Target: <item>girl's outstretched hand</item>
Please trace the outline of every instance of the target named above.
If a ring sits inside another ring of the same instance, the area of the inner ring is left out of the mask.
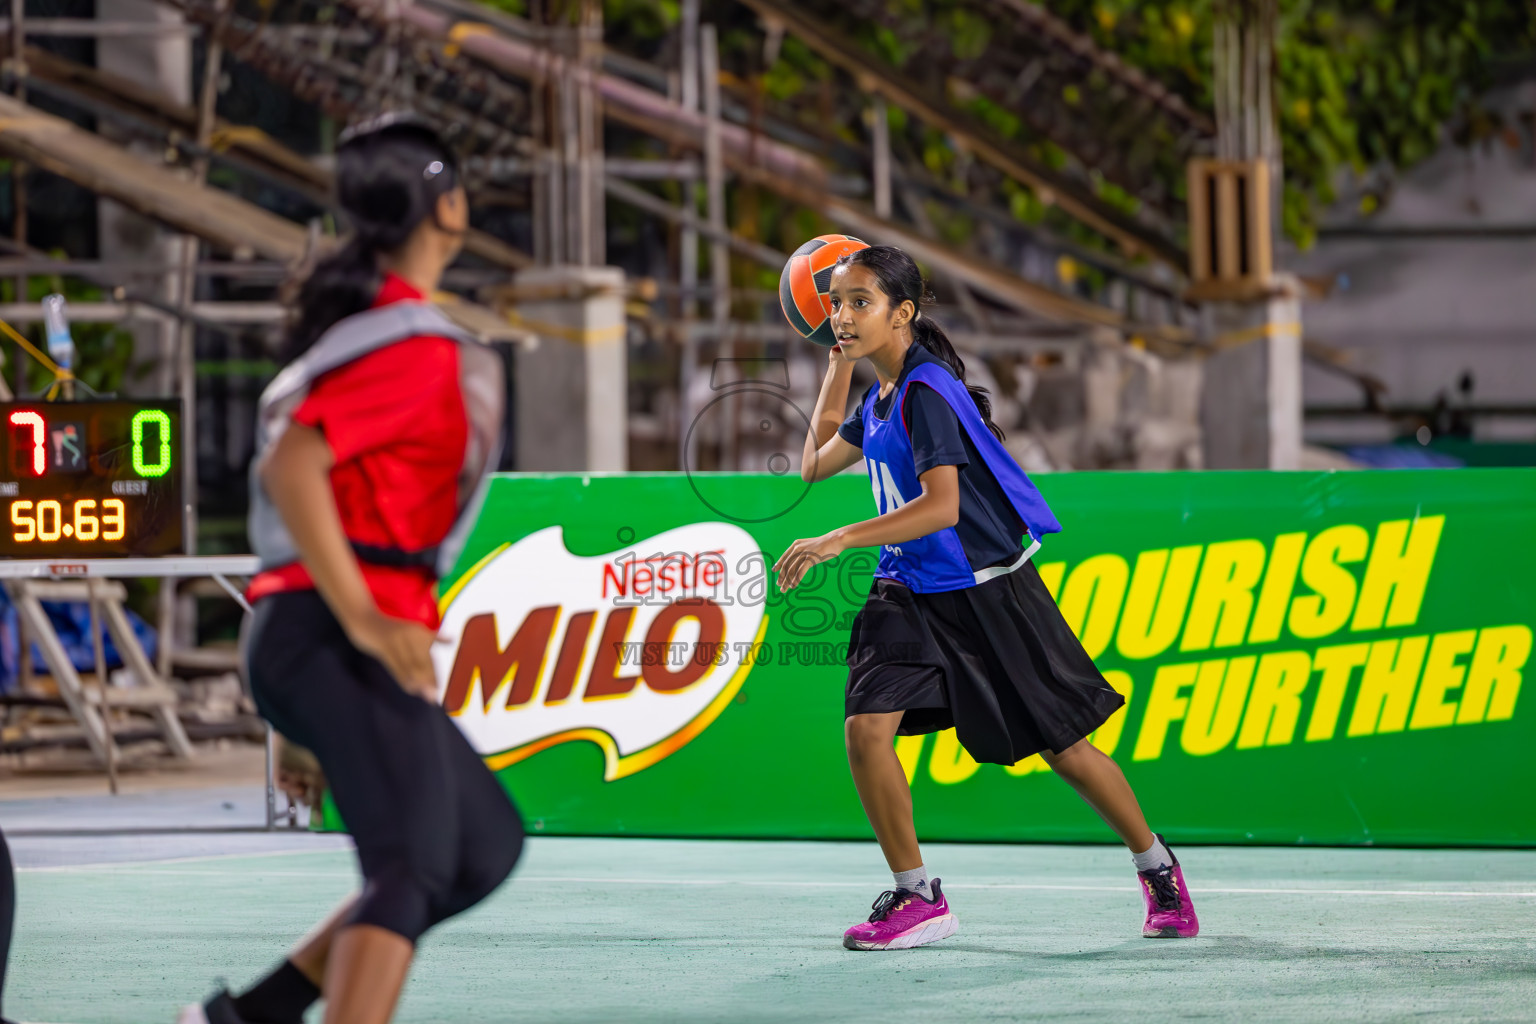
[[[834,531],[817,538],[796,540],[774,565],[781,591],[788,591],[799,585],[808,571],[817,564],[835,558],[845,550],[839,531]]]

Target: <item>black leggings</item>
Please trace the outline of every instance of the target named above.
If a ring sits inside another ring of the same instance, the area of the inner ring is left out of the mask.
[[[475,905],[508,877],[522,850],[524,831],[519,814],[506,792],[440,707],[402,691],[381,663],[354,648],[321,597],[311,590],[267,596],[257,603],[248,654],[252,692],[259,712],[284,737],[311,750],[320,762],[342,820],[354,839],[365,885],[348,923],[375,925],[414,941],[430,927]]]

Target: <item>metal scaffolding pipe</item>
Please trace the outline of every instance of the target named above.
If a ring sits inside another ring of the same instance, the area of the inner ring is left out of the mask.
[[[781,268],[788,258],[787,254],[764,244],[732,234],[729,230],[706,221],[684,207],[678,207],[655,195],[625,181],[610,176],[605,179],[605,189],[610,196],[636,208],[692,230],[716,243],[722,244],[746,256],[776,269]]]
[[[704,141],[707,219],[712,231],[709,236],[712,240],[711,251],[712,317],[718,325],[729,320],[730,309],[729,292],[730,281],[729,250],[722,236],[728,234],[726,223],[725,169],[722,150],[719,69],[719,48],[716,27],[710,23],[700,28],[700,73],[706,119]]]
[[[182,231],[193,233],[230,249],[245,250],[265,258],[286,262],[298,258],[305,248],[305,228],[225,192],[194,185],[161,165],[153,164],[65,120],[5,96],[0,96],[0,118],[6,125],[0,136],[0,149]]]
[[[379,21],[397,20],[509,74],[543,84],[567,75],[596,89],[605,105],[679,125],[701,140],[706,120],[702,112],[686,109],[662,95],[614,75],[598,73],[551,50],[490,30],[480,30],[475,22],[457,20],[419,5],[394,3],[387,0],[348,0],[350,5]],[[721,124],[721,144],[737,156],[753,161],[771,172],[811,183],[824,182],[826,174],[820,162],[807,153],[781,144],[733,123]]]
[[[894,70],[831,27],[782,0],[741,0],[760,16],[781,22],[819,56],[855,78],[861,89],[880,94],[925,122],[963,141],[977,157],[1011,177],[1026,184],[1079,220],[1122,245],[1129,251],[1145,253],[1182,271],[1187,265],[1187,255],[1173,239],[1123,213],[1093,193],[1085,183],[1075,181],[1033,158],[1022,146],[1001,136],[976,117],[953,106],[943,94]]]
[[[179,265],[165,262],[138,262],[123,260],[58,259],[47,257],[30,257],[16,258],[0,256],[0,278],[18,275],[56,275],[88,279],[111,288],[111,281],[142,282],[150,278],[159,278],[176,270]],[[194,272],[200,277],[243,281],[250,284],[278,285],[291,278],[292,268],[279,263],[259,261],[246,262],[203,260],[196,264]],[[443,277],[444,284],[451,289],[467,289],[506,282],[508,276],[503,269],[448,268]]]
[[[604,157],[603,172],[614,177],[636,180],[689,181],[698,179],[702,173],[697,160],[657,160]],[[465,170],[498,182],[529,177],[546,172],[553,157],[540,158],[516,157],[477,157],[467,158],[464,163]]]
[[[186,311],[191,320],[215,323],[259,325],[282,323],[286,310],[281,304],[270,302],[210,302],[189,302]],[[165,322],[180,319],[175,314],[133,302],[69,302],[68,317],[74,323],[113,323],[131,320]],[[0,303],[0,319],[10,323],[42,323],[41,303]]]
[[[196,32],[196,27],[184,23],[158,22],[107,21],[91,18],[27,18],[20,19],[23,35],[27,37],[82,38],[125,38],[175,36],[187,36]],[[10,34],[13,22],[12,18],[0,19],[0,32]]]
[[[957,348],[977,354],[1010,353],[1064,353],[1078,349],[1088,341],[1086,334],[1064,334],[1047,330],[1037,333],[999,333],[950,328],[946,325],[946,334]],[[760,322],[754,323],[732,322],[723,331],[719,325],[701,321],[659,321],[653,323],[653,327],[669,333],[679,342],[711,342],[725,340],[747,342],[801,344],[804,340],[785,323]]]
[[[871,132],[872,166],[872,184],[874,207],[878,216],[888,220],[892,218],[892,165],[887,105],[883,96],[877,95],[872,99],[868,113]]]

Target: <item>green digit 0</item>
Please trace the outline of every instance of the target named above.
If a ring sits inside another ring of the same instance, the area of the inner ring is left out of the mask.
[[[141,477],[157,478],[165,475],[171,467],[170,417],[165,412],[157,410],[142,410],[136,413],[132,421],[132,456],[134,469]],[[159,453],[157,461],[152,464],[146,463],[144,437],[146,423],[158,425],[159,437]]]

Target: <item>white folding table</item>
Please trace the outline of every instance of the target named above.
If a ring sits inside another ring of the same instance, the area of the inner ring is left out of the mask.
[[[221,556],[173,556],[147,558],[0,560],[0,577],[30,635],[37,640],[65,704],[84,731],[89,748],[108,771],[112,789],[116,789],[117,748],[102,709],[120,707],[146,711],[155,719],[170,752],[179,759],[192,759],[193,748],[177,716],[175,692],[158,673],[131,629],[124,605],[126,591],[120,580],[131,578],[212,578],[249,613],[242,591],[232,580],[254,576],[259,562],[252,554]],[[102,687],[87,690],[40,603],[44,600],[87,602],[91,608],[92,634]],[[131,688],[106,686],[98,610],[124,661],[140,685]],[[276,820],[271,729],[267,734],[267,814],[269,828]]]

